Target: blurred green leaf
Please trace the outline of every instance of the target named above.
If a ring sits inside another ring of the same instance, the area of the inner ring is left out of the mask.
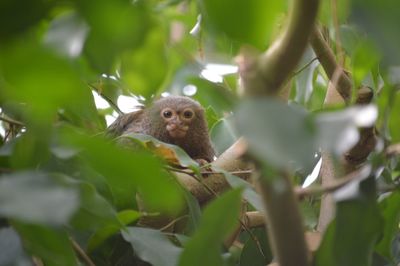
[[[230,1],[226,0],[222,1],[204,0],[201,3],[203,18],[209,25],[220,32],[224,33],[232,39],[245,44],[250,44],[258,48],[262,49],[266,48],[269,41],[278,16],[284,11],[285,5],[284,1],[273,1],[251,0],[246,2],[238,0]]]
[[[66,12],[68,13],[63,13],[58,16],[51,22],[47,33],[44,40],[45,44],[49,46],[56,51],[61,54],[73,58],[79,56],[83,48],[84,44],[88,31],[88,26],[84,21],[77,13],[73,12]]]
[[[225,150],[229,148],[239,137],[239,135],[234,125],[234,121],[233,116],[229,116],[219,120],[218,122],[214,124],[210,131],[210,137],[212,141],[213,145],[214,148],[217,154],[218,155],[222,154]]]
[[[0,229],[0,250],[3,252],[0,252],[0,265],[29,265],[29,260],[24,251],[20,237],[14,229],[10,227]]]
[[[261,198],[254,189],[252,185],[244,180],[236,176],[229,173],[230,172],[223,171],[224,174],[227,181],[232,188],[242,188],[243,190],[243,198],[249,202],[255,209],[263,213],[264,209]]]
[[[255,266],[262,266],[266,265],[271,262],[272,256],[267,237],[267,234],[264,228],[258,228],[253,230],[252,231],[252,236],[248,238],[244,245],[240,258],[239,266],[246,266],[250,265]]]
[[[121,69],[122,80],[129,85],[129,90],[136,95],[140,95],[148,98],[156,93],[160,89],[163,82],[166,77],[168,69],[168,52],[165,48],[166,40],[166,34],[163,26],[159,25],[158,27],[154,27],[147,35],[144,41],[143,45],[134,50],[125,53],[122,58]]]
[[[224,113],[229,112],[233,109],[233,107],[236,102],[235,96],[232,91],[229,90],[220,84],[213,83],[207,80],[201,78],[193,77],[189,77],[185,80],[190,84],[194,84],[197,88],[197,93],[191,97],[196,100],[203,106],[206,108],[211,105],[219,116],[222,116]]]
[[[198,228],[200,224],[201,216],[202,214],[200,205],[197,199],[190,192],[186,191],[185,190],[184,194],[188,210],[188,214],[189,218],[186,227],[185,233],[190,234],[194,233]]]
[[[209,130],[210,131],[213,127],[219,120],[218,116],[212,106],[207,106],[209,107],[205,108],[205,115],[207,122],[207,123]]]
[[[133,222],[137,221],[140,217],[141,216],[139,212],[132,210],[124,210],[126,211],[119,212],[118,215],[118,220],[120,221],[120,225],[111,224],[111,223],[105,225],[94,233],[90,238],[88,243],[88,247],[87,248],[90,253],[92,251],[102,244],[105,240],[119,232],[122,226],[125,226]]]
[[[22,112],[28,121],[27,122],[36,126],[45,127],[52,123],[56,117],[58,109],[62,112],[63,116],[67,118],[76,125],[84,126],[88,129],[99,129],[101,126],[90,91],[87,86],[83,83],[75,69],[67,61],[28,39],[27,41],[19,41],[9,45],[0,49],[0,74],[7,85],[0,92],[0,97],[4,97],[16,108]]]
[[[98,1],[91,0],[89,1],[76,1],[78,8],[82,15],[86,20],[90,28],[89,36],[85,44],[84,51],[92,65],[99,71],[103,73],[111,74],[116,62],[116,57],[125,51],[136,48],[142,44],[148,31],[151,27],[150,11],[146,1],[111,1],[104,0]]]
[[[371,72],[374,67],[378,64],[379,56],[375,48],[370,44],[366,40],[358,46],[354,52],[352,60],[353,64],[352,72],[356,88],[363,84],[362,83],[363,79]]]
[[[182,148],[176,145],[165,143],[149,135],[142,134],[136,133],[131,133],[129,134],[125,134],[120,137],[123,138],[128,138],[133,140],[138,141],[145,147],[149,150],[152,151],[168,162],[178,166],[187,167],[199,172],[199,167],[198,163],[193,160]]]
[[[227,192],[209,204],[204,210],[200,226],[193,236],[187,243],[180,259],[179,265],[190,265],[194,266],[201,265],[218,266],[222,265],[221,248],[222,243],[238,222],[239,212],[240,212],[241,192],[240,188]],[[204,256],[204,250],[207,250],[207,256]]]
[[[313,133],[314,129],[309,118],[305,112],[296,107],[291,107],[278,101],[270,99],[257,99],[259,100],[245,101],[240,104],[235,118],[238,130],[245,137],[248,142],[250,152],[255,156],[264,161],[277,167],[287,167],[294,163],[304,166],[312,164],[315,151],[316,151],[316,144],[313,138]]]
[[[121,227],[122,225],[117,218],[117,214],[116,212],[109,202],[108,202],[100,195],[98,193],[92,185],[87,183],[83,182],[61,175],[57,177],[64,183],[76,188],[79,192],[80,198],[80,206],[71,221],[71,225],[76,229],[85,230],[95,230],[102,227],[111,225]]]
[[[378,2],[373,0],[355,0],[351,2],[351,21],[355,23],[364,30],[364,32],[370,36],[379,47],[381,52],[384,54],[384,59],[387,64],[398,64],[400,59],[400,55],[397,44],[400,42],[400,34],[398,30],[399,19],[398,8],[398,2],[395,0],[383,0]]]
[[[50,176],[39,172],[22,172],[4,176],[0,181],[0,213],[3,217],[7,217],[33,223],[38,223],[52,225],[60,225],[67,222],[79,206],[79,198],[76,190],[58,185],[52,180]]]
[[[300,207],[303,217],[304,221],[304,225],[310,230],[314,230],[316,227],[318,223],[318,217],[316,208],[313,206],[312,202],[306,201],[304,201],[300,203]]]
[[[301,60],[299,64],[298,63],[301,72],[297,74],[295,78],[296,96],[296,102],[300,104],[305,105],[310,99],[314,89],[314,84],[313,79],[315,70],[319,64],[317,60],[315,60],[316,56],[311,47],[308,47]],[[303,67],[308,66],[305,68]]]
[[[337,13],[334,13],[332,9],[332,3],[334,2],[328,1],[321,1],[321,5],[319,14],[319,18],[323,23],[325,25],[331,25],[332,23],[333,17],[331,16],[337,16],[339,23],[345,23],[348,18],[348,17],[350,10],[350,5],[349,1],[345,0],[338,0],[334,3],[336,3]]]
[[[173,245],[161,232],[156,230],[136,227],[129,227],[125,230],[122,230],[122,234],[125,240],[129,242],[132,246],[135,252],[141,259],[150,263],[155,266],[173,266],[177,265],[178,259],[182,251],[181,249]]]
[[[41,19],[45,18],[51,6],[52,1],[42,0],[34,0],[21,2],[12,0],[2,0],[0,3],[0,25],[3,25],[0,28],[0,41],[3,42],[8,39],[24,32],[31,28],[35,25],[40,22]]]
[[[48,265],[71,266],[78,265],[78,263],[71,245],[70,239],[65,232],[58,229],[36,225],[32,225],[19,223],[13,223],[13,226],[20,235],[23,240],[24,246],[30,253],[38,257],[43,261],[44,265]]]
[[[107,182],[110,186],[116,200],[116,207],[131,208],[134,204],[136,191],[139,191],[145,203],[150,207],[154,207],[171,212],[178,211],[182,203],[182,196],[171,174],[164,170],[162,162],[150,153],[143,150],[134,151],[121,147],[116,146],[102,138],[85,136],[66,129],[63,133],[64,141],[74,147],[78,147],[82,149],[82,158],[106,178]]]
[[[389,108],[390,113],[388,118],[388,124],[390,135],[391,140],[395,143],[400,141],[400,112],[400,92],[396,91],[391,95],[392,99],[390,99],[391,103],[390,110]]]
[[[350,25],[344,24],[340,26],[341,45],[348,55],[352,55],[356,49],[356,48],[363,40],[360,35],[360,33],[354,25]]]
[[[376,248],[379,254],[392,261],[395,261],[392,252],[392,242],[394,241],[395,237],[399,232],[400,212],[400,194],[397,190],[390,195],[384,199],[379,204],[379,208],[381,209],[384,221],[383,237],[377,245]]]
[[[316,265],[331,266],[341,265],[361,266],[370,265],[373,251],[381,232],[382,222],[379,210],[375,201],[374,186],[374,182],[373,178],[369,178],[361,183],[361,192],[362,196],[337,203],[336,214],[336,218],[329,226],[326,232],[319,248],[316,254]]]

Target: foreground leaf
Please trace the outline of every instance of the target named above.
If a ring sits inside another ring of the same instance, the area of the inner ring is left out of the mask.
[[[45,265],[73,266],[78,264],[69,239],[66,233],[63,231],[49,227],[45,227],[36,225],[31,225],[19,223],[13,223],[13,225],[23,240],[24,246],[30,253],[42,259]]]
[[[178,265],[184,266],[188,265],[195,266],[200,266],[204,265],[213,266],[219,266],[224,264],[221,255],[221,247],[224,240],[234,228],[238,221],[240,211],[241,193],[241,189],[236,189],[226,193],[211,203],[205,209],[198,229],[192,238],[187,243]],[[205,256],[204,251],[207,250],[207,255]]]
[[[180,255],[182,250],[171,243],[161,232],[157,230],[135,227],[130,227],[125,230],[122,230],[122,234],[125,240],[129,242],[132,246],[134,250],[142,260],[146,261],[150,263],[155,266],[173,266],[177,265],[178,259]]]
[[[28,222],[55,225],[60,225],[67,222],[78,207],[79,203],[78,193],[75,189],[59,186],[46,174],[38,172],[23,172],[4,176],[0,181],[0,216],[21,220]]]

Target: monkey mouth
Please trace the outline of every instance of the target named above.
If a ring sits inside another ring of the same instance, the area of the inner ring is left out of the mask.
[[[184,125],[171,124],[167,124],[166,128],[169,134],[172,138],[181,138],[185,137],[188,130],[188,126]]]

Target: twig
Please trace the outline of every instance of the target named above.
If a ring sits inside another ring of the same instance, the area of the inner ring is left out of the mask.
[[[173,220],[169,223],[160,229],[158,230],[163,231],[167,229],[174,224],[183,219],[189,217],[189,215],[184,215],[182,216],[177,218]]]
[[[190,169],[183,169],[175,168],[167,166],[166,165],[165,169],[168,170],[181,173],[188,174],[194,174],[194,172],[190,170],[191,171],[185,171]],[[252,170],[241,170],[239,171],[234,171],[228,172],[233,175],[247,174],[251,174],[252,172]],[[200,173],[205,175],[216,174],[224,174],[223,172],[213,171],[201,171]]]
[[[25,126],[24,123],[21,122],[7,117],[1,116],[0,115],[0,120],[8,123],[11,124],[23,127]]]
[[[316,186],[304,188],[295,188],[295,193],[300,199],[306,196],[311,196],[334,192],[350,182],[359,178],[363,176],[363,172],[364,168],[361,169],[353,172],[352,172],[345,176],[341,178],[335,179],[334,183],[323,185],[325,186]]]
[[[94,85],[88,84],[89,87],[97,93],[105,100],[109,103],[112,108],[120,115],[122,115],[124,114],[116,104],[110,99],[105,95],[97,88]]]
[[[75,242],[71,237],[70,239],[71,243],[74,250],[88,266],[95,266],[94,262],[90,259],[90,258],[85,252],[79,245],[77,242]]]
[[[292,74],[292,78],[293,77],[299,74],[300,73],[309,66],[315,61],[318,60],[318,57],[313,58],[310,62],[309,62],[306,64],[301,68],[297,71]]]
[[[341,37],[340,33],[338,16],[337,11],[337,0],[331,0],[332,14],[334,27],[335,29],[335,37],[337,54],[338,58],[338,62],[339,66],[343,67],[344,65],[344,54],[342,48]]]

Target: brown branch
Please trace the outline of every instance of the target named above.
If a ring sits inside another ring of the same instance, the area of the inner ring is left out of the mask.
[[[224,191],[230,187],[223,174],[215,173],[211,174],[206,178],[202,179],[201,183],[197,180],[187,173],[176,173],[178,181],[201,203],[206,202],[215,196],[209,190],[209,189],[218,194]],[[245,140],[240,139],[234,144],[210,165],[217,169],[222,169],[229,172],[238,172],[246,171],[237,175],[244,179],[248,179],[249,175],[245,169],[251,169],[250,165],[242,160],[241,158],[246,148]]]
[[[3,116],[0,116],[0,120],[8,123],[14,125],[24,127],[25,125],[25,124],[19,121]]]
[[[94,262],[90,259],[90,258],[85,252],[79,245],[77,242],[76,242],[71,238],[70,237],[70,241],[74,250],[81,258],[86,265],[91,266],[95,266]]]
[[[318,27],[315,27],[312,33],[310,41],[313,49],[325,71],[330,80],[333,80],[334,75],[335,71],[339,71],[337,82],[337,86],[335,86],[336,89],[343,98],[347,104],[349,103],[351,98],[352,82],[343,69],[336,61],[335,57],[332,51],[329,46],[324,39]]]
[[[319,0],[296,0],[291,7],[288,26],[282,36],[275,41],[267,51],[258,57],[254,52],[244,51],[238,58],[239,72],[241,76],[244,92],[247,96],[256,97],[272,95],[276,95],[297,65],[307,45],[310,34],[313,30],[319,4]],[[256,185],[260,190],[265,208],[267,213],[269,237],[274,255],[281,266],[297,265],[301,266],[308,265],[308,258],[306,245],[303,232],[303,224],[299,209],[291,185],[290,178],[285,174],[279,177],[274,177],[266,176],[260,172],[262,174],[253,174]],[[278,182],[281,189],[276,189]]]
[[[360,178],[364,177],[363,173],[364,169],[365,168],[361,168],[342,177],[334,180],[332,183],[326,184],[319,186],[313,186],[305,188],[298,188],[300,187],[295,188],[295,192],[297,196],[301,199],[307,196],[315,196],[333,192],[341,188],[351,182]]]
[[[346,173],[352,172],[360,166],[366,160],[369,155],[374,149],[377,142],[376,131],[374,126],[370,127],[362,128],[359,130],[360,134],[360,138],[356,145],[343,155],[344,160],[343,165]],[[367,87],[362,87],[357,91],[357,95],[356,104],[364,105],[368,104],[372,101],[373,97],[373,92],[371,88]]]
[[[91,84],[88,84],[89,88],[90,88],[100,95],[118,114],[118,115],[122,115],[124,114],[121,110],[116,103],[115,103],[108,97],[104,94],[102,93],[101,89],[99,89],[95,86]]]
[[[387,147],[385,152],[386,156],[390,157],[395,156],[396,156],[400,155],[400,143],[396,143],[398,144],[393,144]]]

